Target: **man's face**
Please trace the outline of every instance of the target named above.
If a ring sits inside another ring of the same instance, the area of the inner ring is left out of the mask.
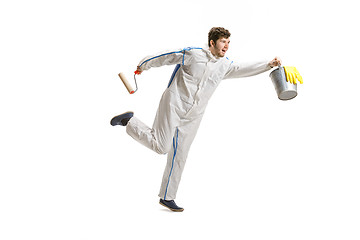
[[[216,41],[216,45],[212,40],[210,50],[214,56],[219,57],[224,57],[229,47],[230,39],[228,38],[224,38],[224,37],[219,39]]]

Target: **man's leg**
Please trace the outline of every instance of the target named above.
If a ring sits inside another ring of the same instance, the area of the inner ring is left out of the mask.
[[[146,125],[137,118],[133,117],[129,120],[126,126],[126,130],[129,135],[137,141],[156,152],[160,154],[166,154],[171,150],[171,146],[172,140],[176,127],[179,123],[179,118],[174,109],[170,103],[169,94],[165,92],[160,102],[154,122],[152,129]]]
[[[167,164],[164,171],[162,182],[160,190],[159,197],[164,200],[174,200],[176,197],[176,195],[181,178],[182,173],[184,168],[190,147],[193,141],[200,123],[201,121],[201,117],[184,123],[184,121],[181,126],[177,127],[175,134],[173,137],[172,147],[167,157]]]

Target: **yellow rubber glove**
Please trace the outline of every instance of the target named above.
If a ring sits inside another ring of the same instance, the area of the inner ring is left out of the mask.
[[[301,83],[299,84],[303,84],[303,80],[300,74],[296,68],[291,66],[284,66],[284,68],[286,76],[286,81],[292,83],[292,84],[296,84],[297,83],[296,80],[297,80]]]

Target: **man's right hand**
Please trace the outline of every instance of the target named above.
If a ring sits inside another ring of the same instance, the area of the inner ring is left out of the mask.
[[[134,73],[137,75],[140,75],[142,72],[141,68],[138,66],[137,65],[137,69]]]

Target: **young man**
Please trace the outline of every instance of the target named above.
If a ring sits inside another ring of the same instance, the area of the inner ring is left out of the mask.
[[[246,77],[262,73],[282,63],[279,58],[275,58],[269,62],[261,62],[242,64],[236,64],[232,61],[224,57],[229,48],[230,39],[230,32],[223,28],[217,27],[211,29],[208,35],[208,48],[189,48],[173,51],[164,52],[144,58],[137,67],[138,74],[153,67],[159,67],[165,65],[176,65],[167,88],[162,96],[152,128],[147,126],[134,116],[133,112],[128,112],[114,117],[111,121],[111,126],[119,125],[126,126],[127,133],[136,140],[147,147],[160,154],[167,154],[167,162],[163,176],[159,195],[161,204],[173,211],[183,211],[183,208],[177,206],[174,201],[189,150],[197,131],[209,99],[220,82],[224,79]]]

